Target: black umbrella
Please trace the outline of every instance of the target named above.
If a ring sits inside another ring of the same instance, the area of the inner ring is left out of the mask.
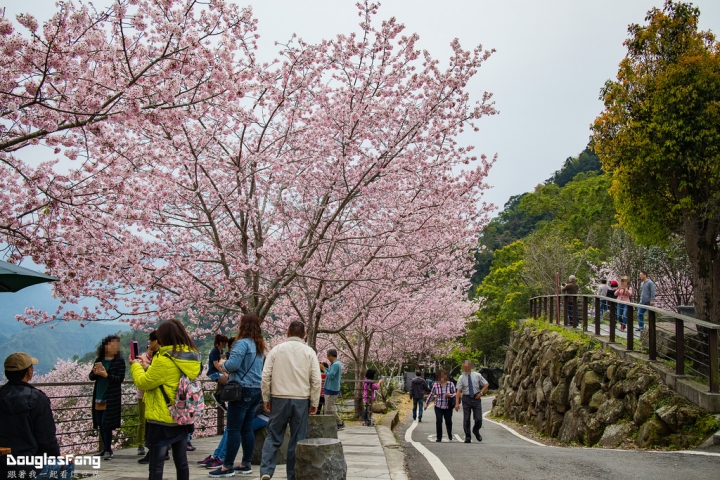
[[[24,288],[41,283],[58,281],[60,279],[50,276],[22,267],[4,261],[0,261],[0,292],[16,292]]]

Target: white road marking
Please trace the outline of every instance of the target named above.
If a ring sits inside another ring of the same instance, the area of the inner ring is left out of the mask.
[[[405,433],[405,441],[413,445],[427,460],[437,476],[441,479],[446,480],[455,480],[440,459],[419,442],[415,442],[412,438],[412,433],[418,424],[415,420]]]
[[[457,440],[462,442],[463,441],[464,441],[462,437],[461,438],[458,434],[454,434],[454,435]]]
[[[490,410],[488,410],[483,414],[483,418],[488,421],[492,423],[496,424],[502,427],[514,435],[534,445],[544,447],[549,447],[541,443],[528,438],[517,432],[513,429],[507,426],[502,423],[486,418]]]

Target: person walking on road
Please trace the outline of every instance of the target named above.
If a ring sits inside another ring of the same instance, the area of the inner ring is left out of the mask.
[[[409,393],[410,397],[413,401],[413,419],[422,422],[423,406],[425,395],[430,392],[430,390],[420,371],[415,371],[416,376],[411,380],[410,384]]]
[[[343,429],[345,426],[337,411],[336,401],[340,393],[340,386],[342,374],[342,365],[338,358],[337,350],[331,349],[327,351],[327,357],[330,364],[328,368],[320,363],[320,369],[326,376],[324,388],[325,404],[326,413],[335,417],[338,430]]]
[[[260,471],[262,480],[270,480],[274,474],[277,463],[277,452],[282,444],[286,429],[290,426],[290,439],[288,445],[286,464],[287,480],[295,480],[295,453],[297,442],[306,438],[308,429],[309,416],[316,413],[319,402],[321,383],[321,376],[316,352],[302,341],[306,336],[305,325],[299,321],[292,321],[287,332],[287,341],[274,347],[267,356],[262,374],[261,390],[265,410],[268,414],[267,436],[263,447]]]
[[[436,400],[434,407],[436,418],[436,442],[442,442],[442,425],[444,420],[449,441],[452,441],[452,409],[455,403],[456,389],[455,385],[448,380],[448,373],[444,370],[438,370],[438,379],[433,385],[429,395],[425,403],[425,409],[426,411],[432,399]]]
[[[639,304],[650,306],[655,306],[655,292],[656,288],[654,282],[650,279],[645,271],[640,271],[640,279],[642,282],[640,289],[640,299]],[[641,332],[644,328],[644,316],[647,311],[645,308],[638,308],[638,326],[636,330]]]
[[[251,464],[255,439],[252,424],[256,410],[261,401],[261,390],[262,368],[266,347],[258,316],[254,314],[243,314],[240,320],[237,336],[225,362],[218,365],[221,372],[229,374],[228,382],[238,382],[241,390],[240,398],[227,402],[227,426],[223,434],[226,440],[222,466],[208,474],[212,479],[232,476],[236,473],[247,475],[252,474]],[[235,468],[234,463],[241,446],[242,450],[241,464]]]
[[[483,441],[479,431],[482,426],[482,417],[481,398],[488,389],[489,384],[481,374],[471,370],[473,366],[471,361],[467,360],[463,362],[463,375],[458,379],[457,386],[457,400],[455,408],[458,412],[462,402],[463,410],[463,427],[465,435],[465,443],[471,443],[471,433],[474,434],[478,442]],[[471,413],[474,420],[472,429],[470,423]]]

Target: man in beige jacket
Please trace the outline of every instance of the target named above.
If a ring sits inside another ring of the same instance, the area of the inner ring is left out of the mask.
[[[274,474],[277,462],[277,452],[282,444],[287,426],[290,426],[290,439],[288,444],[286,469],[288,480],[295,480],[295,453],[297,442],[306,438],[308,429],[309,415],[316,413],[320,398],[321,376],[316,352],[304,342],[306,332],[304,324],[298,320],[290,324],[287,334],[287,341],[273,348],[267,356],[264,365],[261,385],[264,407],[269,417],[266,440],[263,447],[260,471],[262,480],[270,480]]]

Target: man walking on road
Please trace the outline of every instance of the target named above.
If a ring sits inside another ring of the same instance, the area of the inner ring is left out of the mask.
[[[420,371],[415,371],[416,375],[410,382],[409,394],[413,402],[413,420],[419,419],[417,420],[422,423],[423,408],[424,398],[427,393],[431,393],[426,381],[422,377]]]
[[[463,427],[465,435],[465,443],[471,443],[471,431],[479,442],[483,441],[479,431],[482,426],[482,417],[481,398],[490,386],[483,376],[476,372],[472,372],[472,362],[468,360],[463,362],[463,373],[458,380],[456,386],[457,392],[456,411],[458,411],[462,402],[463,412]],[[474,423],[471,430],[470,420],[471,412],[474,420]]]
[[[286,468],[288,480],[295,480],[295,453],[297,442],[306,438],[308,429],[309,415],[316,413],[319,402],[321,383],[321,375],[315,351],[303,342],[306,333],[304,324],[299,321],[293,321],[288,328],[287,341],[273,348],[266,358],[262,376],[261,387],[264,409],[268,414],[267,436],[263,447],[260,471],[262,480],[270,480],[274,474],[277,463],[277,452],[282,444],[286,429],[289,424],[291,436],[288,444]]]
[[[339,431],[345,427],[344,423],[338,415],[337,410],[336,401],[340,393],[340,387],[342,372],[342,365],[338,358],[337,350],[331,349],[327,351],[327,357],[330,364],[328,368],[320,363],[320,368],[326,376],[324,391],[325,399],[325,407],[326,413],[335,416],[337,427]]]

